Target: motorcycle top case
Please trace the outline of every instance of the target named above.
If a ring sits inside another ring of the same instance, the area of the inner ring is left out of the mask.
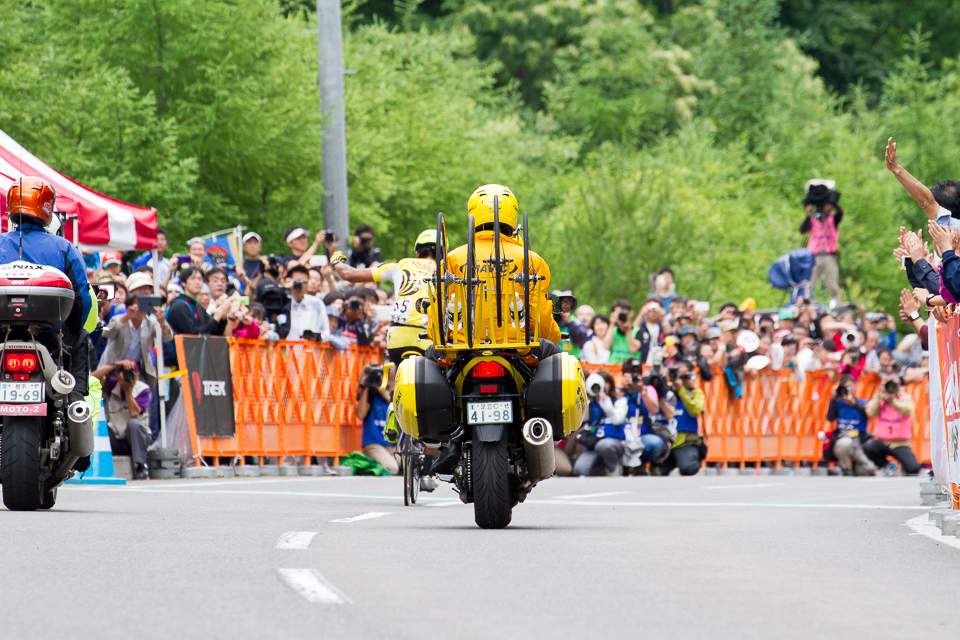
[[[420,356],[411,356],[402,361],[397,371],[393,400],[396,416],[402,430],[409,435],[427,441],[441,441],[451,434],[455,426],[456,408],[455,393],[446,380],[443,371],[437,363]]]
[[[555,440],[561,440],[580,427],[588,406],[583,371],[577,358],[562,352],[540,361],[538,366],[526,389],[525,396],[526,418],[543,418],[552,424]]]
[[[0,324],[52,326],[66,321],[74,303],[74,294],[72,283],[62,271],[52,267],[18,261],[0,266]]]

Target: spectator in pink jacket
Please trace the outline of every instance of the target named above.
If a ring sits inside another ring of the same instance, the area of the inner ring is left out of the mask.
[[[881,469],[887,465],[890,456],[899,461],[906,475],[917,475],[921,468],[910,446],[912,435],[911,417],[914,407],[913,398],[902,391],[899,374],[892,373],[884,376],[880,389],[868,403],[866,407],[867,416],[876,418],[872,439],[862,446],[864,453]]]

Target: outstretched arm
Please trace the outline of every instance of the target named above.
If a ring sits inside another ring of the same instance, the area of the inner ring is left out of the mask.
[[[887,169],[892,172],[907,191],[918,203],[930,219],[936,219],[940,208],[931,191],[902,167],[896,160],[896,143],[889,137],[885,152],[885,161]]]
[[[348,282],[354,283],[361,282],[374,282],[375,280],[372,269],[368,268],[360,269],[347,265],[343,253],[338,251],[332,256],[331,261],[333,268],[339,277]]]

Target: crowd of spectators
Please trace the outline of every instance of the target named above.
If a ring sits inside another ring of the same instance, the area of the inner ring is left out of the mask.
[[[665,266],[652,276],[651,292],[640,300],[618,300],[603,310],[584,305],[556,318],[569,337],[559,346],[588,364],[620,366],[623,384],[618,388],[608,370],[600,371],[590,394],[590,410],[582,428],[557,449],[558,475],[697,473],[707,452],[698,417],[711,403],[699,382],[721,376],[723,392],[740,399],[745,381],[763,371],[785,371],[801,384],[811,372],[829,373],[835,389],[825,419],[834,425],[824,436],[824,458],[847,473],[868,474],[888,468],[892,457],[905,473],[917,473],[920,467],[909,447],[912,404],[902,387],[928,377],[927,330],[918,310],[960,300],[960,237],[954,212],[960,212],[960,184],[939,183],[931,192],[901,168],[888,146],[887,165],[929,215],[932,252],[920,233],[901,229],[895,253],[912,286],[902,291],[900,317],[914,331],[901,337],[893,315],[842,302],[838,278],[837,226],[844,215],[831,181],[812,181],[807,185],[806,218],[800,230],[809,234],[817,256],[814,279],[823,279],[829,294],[826,305],[800,294],[780,308],[758,309],[753,298],[714,306],[679,294],[671,267]],[[114,285],[115,293],[99,302],[103,329],[93,336],[98,362],[94,375],[103,379],[116,417],[110,421],[114,450],[129,452],[141,473],[146,448],[158,433],[156,343],[163,344],[166,362],[176,359],[171,343],[175,334],[231,336],[274,341],[283,339],[323,341],[339,351],[352,344],[384,348],[394,293],[375,282],[352,284],[341,279],[329,262],[337,247],[336,234],[295,226],[282,233],[290,253],[263,255],[261,235],[250,231],[242,237],[242,262],[234,265],[225,251],[196,237],[187,243],[185,252],[169,254],[166,231],[159,229],[160,255],[111,252],[85,255],[91,282]],[[364,391],[359,409],[367,424],[364,445],[384,446],[385,394]],[[347,261],[352,268],[371,268],[384,261],[370,225],[356,227]],[[883,382],[876,396],[858,400],[853,392],[861,375],[879,376]]]

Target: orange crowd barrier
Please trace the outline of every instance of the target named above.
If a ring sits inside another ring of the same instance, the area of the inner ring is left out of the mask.
[[[273,343],[255,340],[229,338],[236,430],[234,437],[198,437],[187,393],[191,437],[198,449],[196,455],[218,457],[259,456],[262,465],[264,456],[277,457],[282,466],[284,456],[302,457],[305,465],[311,456],[339,457],[361,448],[362,424],[356,417],[356,391],[363,366],[381,361],[383,353],[373,348],[351,346],[339,353],[327,344],[297,341]]]
[[[355,414],[357,385],[364,365],[381,362],[383,353],[372,348],[352,346],[339,353],[326,344],[310,342],[271,342],[229,338],[236,432],[232,437],[197,437],[191,405],[187,407],[192,442],[200,449],[195,454],[214,457],[261,456],[277,457],[282,465],[284,456],[300,456],[307,465],[311,456],[339,457],[361,448],[362,424]],[[764,371],[746,376],[741,399],[736,399],[719,369],[710,382],[697,379],[706,396],[706,408],[701,417],[701,430],[708,447],[707,462],[728,466],[814,462],[822,459],[822,443],[817,433],[833,428],[826,420],[827,407],[836,385],[829,374],[809,373],[803,383],[798,383],[790,371]],[[920,463],[930,462],[928,384],[926,380],[905,387],[914,399],[913,430],[913,449]],[[873,396],[881,382],[876,376],[861,376],[857,386],[857,397],[867,399]],[[605,368],[622,384],[620,366],[583,364],[588,374]]]
[[[701,432],[708,446],[707,462],[739,467],[767,462],[779,467],[783,462],[816,462],[822,460],[822,442],[817,435],[822,431],[829,432],[833,425],[826,420],[828,405],[836,387],[833,376],[826,373],[808,373],[803,383],[797,382],[792,371],[764,371],[748,374],[744,380],[741,398],[736,399],[721,370],[714,370],[714,377],[708,383],[699,378],[697,383],[706,395],[706,408],[701,417]],[[914,400],[912,449],[921,463],[930,463],[929,426],[929,389],[927,379],[904,387]],[[870,400],[877,391],[881,379],[871,375],[862,375],[858,381],[856,392],[858,398]],[[593,365],[584,363],[583,368],[589,373],[604,369],[613,375],[618,385],[622,383],[621,368],[615,365]]]

